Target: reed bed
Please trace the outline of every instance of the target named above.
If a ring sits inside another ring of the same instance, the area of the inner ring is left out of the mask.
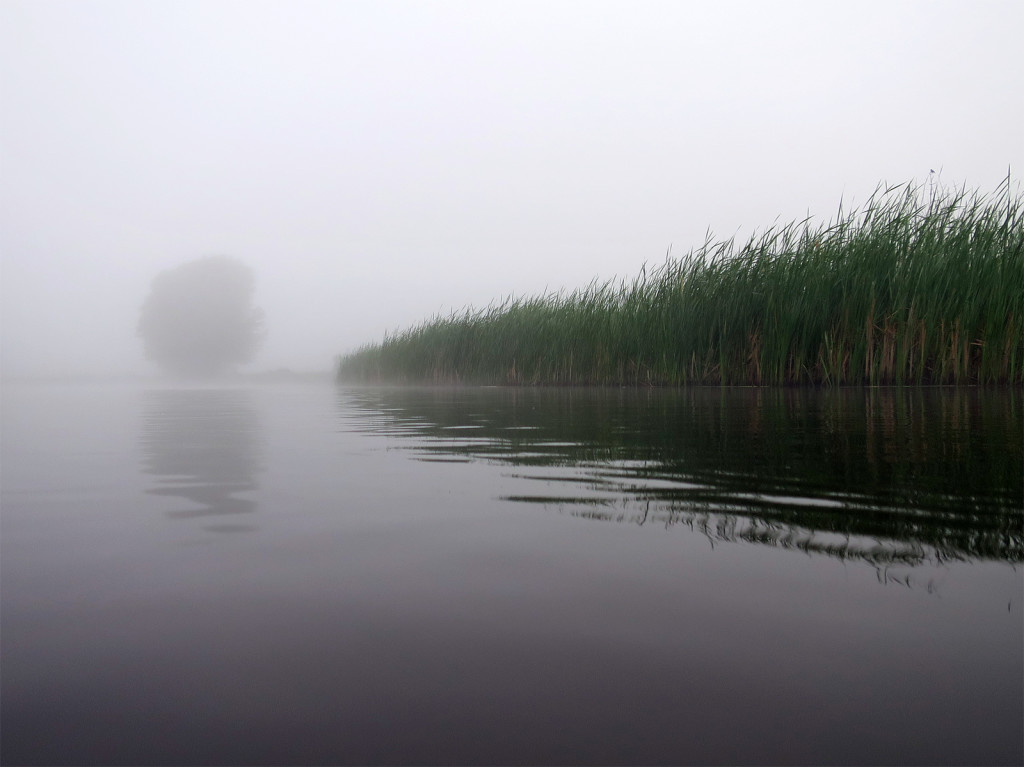
[[[436,317],[339,359],[338,378],[363,382],[541,385],[648,385],[737,384],[767,385],[1024,384],[1024,205],[1008,177],[992,195],[911,184],[879,188],[864,207],[821,224],[806,220],[769,228],[740,245],[733,240],[712,242],[626,281],[593,282],[584,288],[533,297],[512,297],[490,306]]]

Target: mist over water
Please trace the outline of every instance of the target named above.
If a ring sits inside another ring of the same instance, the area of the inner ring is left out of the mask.
[[[5,0],[0,5],[0,719],[3,764],[1020,764],[1024,759],[1021,390],[385,389],[334,386],[335,358],[435,315],[637,275],[708,241],[743,240],[777,221],[823,220],[866,201],[879,185],[918,181],[927,191],[1017,189],[1024,158],[1018,51],[1024,4],[560,2],[174,2]],[[243,265],[240,279],[201,273],[184,292],[156,290],[194,263]]]
[[[1024,23],[1020,4],[739,5],[611,2],[499,3],[244,3],[8,2],[0,6],[0,73],[5,115],[0,135],[1,372],[5,377],[148,374],[154,370],[135,331],[153,277],[185,262],[217,254],[240,259],[255,271],[254,305],[265,310],[267,342],[246,370],[326,370],[335,357],[438,313],[633,275],[671,253],[681,256],[707,239],[745,238],[777,221],[822,220],[864,202],[880,183],[917,182],[990,191],[1024,164],[1017,128],[1024,116],[1017,98],[1017,31]]]

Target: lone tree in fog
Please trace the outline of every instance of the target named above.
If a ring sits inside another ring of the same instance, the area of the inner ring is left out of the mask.
[[[192,376],[211,376],[251,360],[263,341],[263,312],[251,305],[255,279],[250,268],[230,257],[212,256],[188,262],[158,275],[153,281],[149,295],[142,306],[138,329],[145,346],[146,356],[171,373]]]

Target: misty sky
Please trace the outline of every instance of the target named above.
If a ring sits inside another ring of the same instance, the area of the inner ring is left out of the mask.
[[[934,168],[945,184],[992,190],[1007,173],[1024,174],[1024,64],[1020,52],[1024,2],[669,3],[609,2],[344,2],[4,0],[0,5],[0,271],[3,374],[134,373],[151,371],[135,332],[140,307],[157,272],[203,255],[229,254],[254,267],[268,341],[252,368],[327,369],[334,356],[437,313],[506,296],[581,286],[596,278],[625,277],[703,242],[707,228],[723,239],[811,213],[830,218],[840,204],[861,203],[881,181],[925,180]]]

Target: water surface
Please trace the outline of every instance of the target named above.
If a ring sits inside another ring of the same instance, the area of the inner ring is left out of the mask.
[[[1021,616],[1024,496],[1021,393],[935,390],[693,390],[351,389],[312,384],[222,387],[4,386],[2,406],[2,714],[4,763],[590,763],[1020,763],[1024,758],[1024,631]]]

